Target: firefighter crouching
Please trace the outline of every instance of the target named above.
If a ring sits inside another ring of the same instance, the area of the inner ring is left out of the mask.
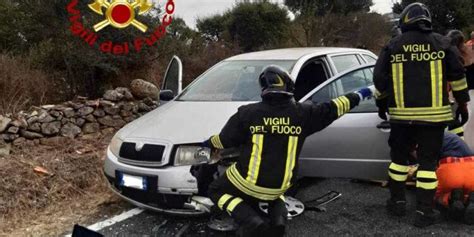
[[[447,124],[454,120],[449,102],[447,86],[450,85],[458,105],[458,116],[467,117],[466,104],[469,100],[466,81],[463,66],[460,60],[458,50],[450,45],[450,41],[446,37],[432,32],[431,18],[430,13],[426,6],[420,3],[413,3],[406,7],[400,17],[401,35],[392,39],[388,45],[383,49],[375,66],[374,83],[378,91],[378,105],[382,115],[386,112],[390,113],[391,131],[389,140],[392,162],[389,167],[390,187],[391,198],[387,202],[387,209],[390,214],[403,217],[406,213],[405,182],[407,178],[409,153],[411,148],[418,144],[417,153],[420,166],[417,175],[417,198],[415,226],[422,227],[433,224],[439,220],[440,213],[433,209],[433,199],[438,183],[436,172],[437,163],[442,144],[443,134]]]
[[[365,88],[355,93],[351,93],[328,102],[316,105],[309,105],[296,103],[293,97],[294,84],[290,75],[283,69],[277,66],[268,66],[259,77],[259,82],[262,89],[262,102],[240,107],[237,113],[232,116],[219,134],[212,137],[203,144],[215,149],[220,149],[239,146],[241,155],[238,161],[227,169],[226,173],[209,185],[209,195],[211,199],[222,211],[226,211],[240,226],[237,232],[237,236],[283,236],[285,232],[285,224],[287,217],[287,212],[283,196],[295,179],[298,165],[298,157],[306,137],[324,128],[359,104],[362,99],[371,97],[373,89]],[[269,203],[268,217],[271,223],[266,223],[264,219],[253,209],[253,205],[262,201]]]

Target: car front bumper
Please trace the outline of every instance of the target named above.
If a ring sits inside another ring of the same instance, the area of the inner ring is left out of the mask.
[[[151,210],[176,215],[201,215],[207,212],[207,208],[198,201],[207,198],[199,198],[195,199],[194,195],[198,193],[197,182],[190,172],[190,166],[184,166],[176,167],[172,166],[157,168],[152,168],[140,167],[124,164],[119,162],[117,157],[108,149],[104,165],[104,174],[108,181],[110,189],[124,199],[136,206]],[[146,191],[120,186],[117,180],[117,172],[144,177],[157,177],[157,185],[151,190]],[[209,204],[206,199],[203,203]]]

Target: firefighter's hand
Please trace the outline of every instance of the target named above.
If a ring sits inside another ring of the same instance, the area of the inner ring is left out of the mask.
[[[460,121],[461,125],[462,126],[467,123],[467,122],[469,119],[469,115],[467,107],[467,106],[466,102],[465,104],[459,104],[459,105],[456,112],[456,120],[459,121]]]

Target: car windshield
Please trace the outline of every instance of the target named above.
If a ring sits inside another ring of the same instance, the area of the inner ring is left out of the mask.
[[[278,65],[290,72],[296,61],[276,60],[247,60],[245,61],[226,61],[222,62],[201,76],[184,91],[178,99],[180,101],[260,101],[261,90],[258,82],[258,78],[264,67],[271,65]]]

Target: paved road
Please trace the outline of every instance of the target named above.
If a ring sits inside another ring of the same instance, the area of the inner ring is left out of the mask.
[[[327,206],[327,212],[321,213],[309,211],[289,222],[289,228],[287,236],[418,236],[474,236],[474,227],[446,220],[439,224],[423,229],[416,228],[412,224],[414,217],[413,212],[404,219],[388,217],[383,206],[388,195],[388,190],[377,185],[340,179],[329,179],[327,180],[310,180],[305,183],[305,187],[301,188],[297,195],[300,200],[310,200],[332,190],[340,192],[344,195]],[[206,218],[199,218],[191,219],[171,217],[149,212],[145,212],[100,231],[107,236],[230,236],[234,235],[217,234],[206,230]],[[414,199],[414,191],[408,191],[408,197],[410,204],[409,208],[413,209]]]

